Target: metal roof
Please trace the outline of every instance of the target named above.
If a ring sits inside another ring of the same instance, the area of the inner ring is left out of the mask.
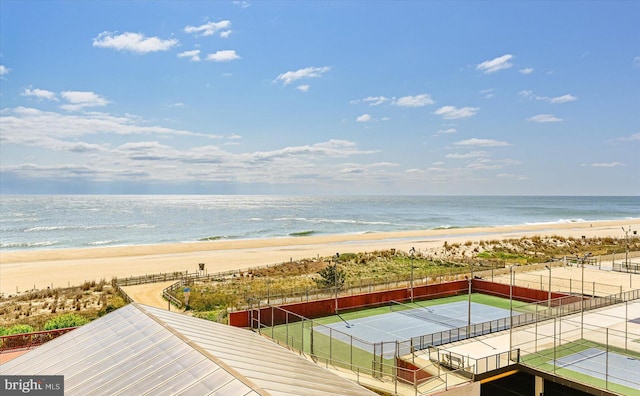
[[[65,395],[133,395],[162,394],[211,395],[319,395],[375,395],[368,390],[321,367],[251,331],[224,325],[173,312],[133,303],[47,343],[3,365],[1,371],[3,375],[65,375]]]

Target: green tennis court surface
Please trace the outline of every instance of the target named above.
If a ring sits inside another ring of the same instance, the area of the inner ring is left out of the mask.
[[[309,352],[317,356],[331,356],[333,360],[338,356],[348,362],[362,360],[370,365],[372,355],[384,359],[390,359],[395,355],[404,355],[413,350],[466,338],[469,313],[468,294],[451,297],[421,301],[413,303],[393,303],[369,309],[363,309],[311,320],[297,321],[263,330],[274,338],[301,351]],[[471,323],[486,323],[487,334],[491,326],[493,331],[508,329],[509,311],[509,300],[481,294],[471,294]]]
[[[372,343],[384,341],[402,341],[423,335],[436,333],[464,327],[469,324],[469,304],[464,301],[428,306],[422,306],[418,303],[400,304],[394,304],[390,306],[387,313],[361,318],[337,322],[323,326],[314,327],[314,331],[326,334],[330,333],[329,329],[339,330],[340,333],[331,332],[334,338],[345,339],[351,336]],[[471,302],[471,324],[487,322],[503,318],[509,317],[509,310],[479,303]]]
[[[554,349],[550,349],[523,357],[524,362],[528,365],[534,367],[601,388],[611,390],[624,395],[640,395],[640,354],[617,348],[611,348],[589,341],[583,340],[565,344]]]

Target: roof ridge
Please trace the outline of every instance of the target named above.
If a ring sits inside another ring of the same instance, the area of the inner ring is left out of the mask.
[[[157,308],[135,302],[130,303],[150,318],[155,321],[172,334],[180,339],[192,348],[197,351],[229,373],[259,394],[263,396],[271,396],[270,393],[260,387],[248,378],[235,369],[231,367],[219,358],[205,350],[196,343],[189,339],[149,311],[145,308],[159,309]],[[177,313],[168,311],[172,314],[179,314]]]

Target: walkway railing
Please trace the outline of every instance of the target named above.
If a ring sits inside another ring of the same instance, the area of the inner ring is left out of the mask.
[[[61,335],[76,329],[75,327],[44,331],[1,336],[0,339],[0,352],[4,352],[12,350],[27,349],[41,345]]]

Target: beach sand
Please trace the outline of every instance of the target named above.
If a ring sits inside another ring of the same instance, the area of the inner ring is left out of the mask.
[[[235,270],[307,258],[325,257],[348,252],[354,253],[395,248],[407,252],[412,246],[422,252],[443,246],[445,241],[450,244],[472,241],[551,235],[566,237],[607,237],[624,238],[622,227],[638,230],[640,226],[640,219],[619,221],[608,221],[499,227],[413,231],[388,233],[375,233],[352,235],[337,235],[245,240],[236,240],[156,245],[4,252],[0,253],[0,292],[8,295],[27,290],[74,286],[80,285],[85,281],[110,280],[115,277],[124,277],[180,271],[196,272],[199,263],[204,263],[207,273]]]

